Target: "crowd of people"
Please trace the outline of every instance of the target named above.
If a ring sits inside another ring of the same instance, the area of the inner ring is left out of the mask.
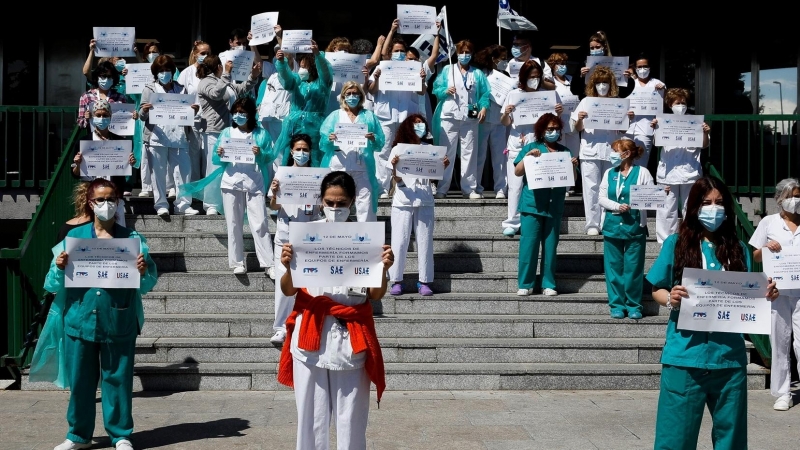
[[[453,187],[465,198],[479,201],[487,190],[508,203],[508,213],[498,232],[510,237],[520,234],[518,295],[557,295],[557,249],[566,196],[578,194],[571,187],[528,189],[524,160],[560,151],[569,157],[582,187],[586,235],[602,236],[610,317],[641,320],[648,214],[630,207],[631,186],[659,183],[668,192],[665,206],[656,212],[656,235],[662,251],[647,275],[654,301],[670,310],[664,352],[655,448],[695,448],[704,406],[708,404],[716,431],[713,436],[716,448],[746,448],[746,349],[740,334],[695,332],[677,329],[678,311],[687,291],[680,285],[683,268],[749,272],[751,249],[736,238],[732,197],[723,182],[703,174],[700,154],[708,144],[709,126],[703,123],[704,139],[699,147],[667,146],[653,152],[653,130],[659,126],[655,117],[628,112],[629,128],[623,132],[588,128],[590,99],[657,93],[664,99],[664,111],[685,115],[691,94],[652,77],[649,57],[637,55],[624,75],[628,86],[618,86],[615,73],[603,66],[568,75],[567,55],[555,52],[545,59],[531,55],[531,34],[516,32],[509,48],[497,44],[479,50],[467,39],[455,43],[455,61],[437,65],[439,38],[428,57],[404,41],[397,19],[376,43],[334,38],[323,53],[314,42],[309,53],[290,54],[281,49],[282,27],[275,26],[277,44],[270,43],[264,57],[254,45],[256,60],[246,81],[232,81],[232,65],[200,40],[193,43],[188,66],[179,72],[174,59],[153,42],[138,51],[141,61],[150,63],[153,77],[141,94],[125,94],[126,61],[117,57],[103,58],[92,69],[94,40],[84,70],[90,88],[80,97],[79,125],[90,129],[89,140],[124,139],[108,131],[113,102],[135,103],[136,128],[129,162],[140,169],[141,179],[86,179],[76,196],[76,215],[60,237],[141,237],[143,247],[140,271],[149,281],[137,290],[65,289],[62,282],[68,254],[56,250],[46,286],[61,298],[72,389],[67,440],[54,450],[82,449],[91,446],[94,417],[87,392],[102,380],[104,412],[105,426],[117,449],[132,450],[130,393],[133,367],[131,343],[142,325],[121,331],[100,327],[86,334],[78,322],[101,303],[104,314],[119,314],[120,307],[141,311],[141,297],[155,284],[155,269],[142,237],[125,227],[124,198],[141,182],[141,197],[152,197],[158,216],[170,215],[168,197],[175,197],[172,214],[196,215],[191,199],[201,199],[205,215],[226,215],[229,265],[237,276],[247,273],[242,232],[246,213],[260,267],[276,282],[273,344],[283,348],[278,380],[295,388],[298,410],[298,449],[328,448],[329,421],[335,416],[339,448],[365,448],[370,381],[377,386],[379,400],[386,383],[369,300],[403,294],[405,265],[412,232],[419,256],[419,275],[415,290],[422,296],[432,296],[435,200],[445,198]],[[375,222],[379,198],[391,199],[391,245],[384,246],[384,284],[357,294],[345,286],[296,289],[289,268],[294,253],[288,239],[290,222],[340,222],[352,220]],[[795,351],[800,352],[800,292],[779,290],[771,279],[764,296],[773,301],[773,391],[776,410],[791,407],[789,354],[793,329]],[[774,251],[800,244],[800,185],[790,178],[776,188],[781,212],[762,221],[751,243],[758,261],[762,246]],[[320,183],[320,204],[277,204],[281,184],[274,176],[280,166],[329,168],[331,172]],[[490,79],[510,77],[516,92],[555,91],[558,100],[553,112],[542,115],[534,125],[514,124],[514,94],[500,100],[492,95]],[[397,175],[401,155],[391,151],[399,144],[431,144],[445,147],[443,179],[436,181]],[[154,125],[150,121],[152,94],[179,93],[196,95],[194,127]],[[421,61],[419,92],[381,90],[381,60]],[[332,51],[367,54],[362,81],[334,82],[334,70],[325,56]],[[222,161],[228,139],[251,139],[255,165]],[[344,145],[335,135],[338,123],[365,125],[366,147]],[[599,31],[588,38],[591,56],[612,56],[607,36]],[[230,50],[246,49],[251,34],[236,28],[227,43]],[[267,225],[270,211],[277,215],[277,231],[271,243]],[[491,187],[481,185],[486,159],[491,159]],[[570,95],[581,101],[569,112],[560,99]],[[658,154],[656,178],[647,169],[652,154]],[[460,169],[459,186],[452,186],[456,162]],[[76,154],[72,171],[77,178],[81,155]]]

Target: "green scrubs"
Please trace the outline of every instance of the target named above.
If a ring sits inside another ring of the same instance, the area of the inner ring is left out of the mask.
[[[535,189],[528,189],[526,176],[523,174],[523,186],[519,204],[520,220],[520,233],[518,279],[518,285],[520,289],[537,289],[537,283],[542,288],[556,289],[555,275],[557,263],[556,252],[559,239],[560,227],[563,214],[566,191],[566,187]],[[524,146],[514,161],[515,166],[520,163],[531,150],[537,149],[543,153],[549,153],[547,146],[543,143],[534,142]],[[536,268],[540,246],[542,246],[542,258],[540,270],[541,278],[537,281]],[[571,158],[569,151],[564,145],[556,144],[559,152],[564,152],[566,158]]]
[[[96,391],[99,383],[101,389],[103,414],[105,429],[114,444],[123,439],[129,439],[133,429],[132,406],[133,375],[135,340],[143,325],[143,311],[141,296],[149,291],[156,284],[157,272],[155,264],[150,257],[144,239],[136,231],[114,224],[113,234],[114,238],[138,238],[142,240],[142,251],[149,269],[141,278],[140,289],[64,288],[64,271],[56,268],[54,257],[45,285],[46,290],[63,296],[64,306],[63,312],[64,348],[68,380],[71,391],[67,415],[69,428],[66,438],[78,443],[90,443],[94,434],[96,399]],[[71,230],[67,236],[78,238],[94,238],[94,224],[90,223]],[[56,246],[63,248],[63,242]]]
[[[704,407],[708,407],[713,422],[712,439],[715,449],[747,449],[747,391],[746,370],[747,360],[744,340],[741,334],[679,330],[677,326],[679,312],[673,311],[669,318],[661,361],[662,365],[661,382],[654,449],[687,450],[696,448]],[[678,234],[673,234],[665,240],[659,256],[648,273],[647,278],[654,288],[670,290],[673,286],[681,284],[681,280],[675,277],[673,263]],[[721,270],[722,266],[716,256],[714,244],[702,242],[701,247],[706,263],[705,270]],[[743,249],[747,271],[751,266],[750,254],[745,244],[740,243]]]
[[[641,226],[639,210],[632,209],[624,213],[605,211],[602,230],[604,237],[604,265],[609,305],[612,313],[627,311],[629,315],[635,311],[642,312],[641,298],[642,297],[647,228]],[[630,187],[638,182],[640,167],[634,165],[626,176],[622,175],[619,167],[611,169],[608,173],[608,198],[622,204],[630,204]]]

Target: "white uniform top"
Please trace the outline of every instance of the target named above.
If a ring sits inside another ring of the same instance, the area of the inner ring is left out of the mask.
[[[509,135],[507,141],[507,150],[509,153],[516,154],[525,146],[522,142],[523,132],[525,137],[525,143],[533,142],[534,138],[533,127],[531,124],[518,126],[514,123],[513,118],[509,129]],[[503,112],[510,103],[509,100],[514,92],[525,92],[523,89],[517,88],[511,91],[510,91],[501,109]]]
[[[190,94],[196,94],[197,90],[200,80],[197,76],[197,69],[196,65],[192,64],[184,69],[179,75],[178,83],[185,87],[185,93]]]
[[[778,242],[783,248],[800,246],[800,228],[799,226],[793,234],[779,214],[773,214],[763,218],[759,223],[754,233],[749,242],[750,245],[756,249],[762,249],[770,240]],[[780,294],[784,296],[794,297],[795,298],[800,297],[800,289],[781,289]]]
[[[477,103],[474,72],[481,69],[470,66],[466,74],[462,75],[458,64],[445,66],[440,76],[446,76],[448,88],[455,86],[456,90],[455,96],[447,95],[441,110],[441,119],[462,120],[467,118],[470,105]],[[455,70],[455,81],[453,74]]]
[[[229,162],[223,174],[221,181],[221,188],[240,191],[246,191],[255,194],[265,194],[264,180],[258,164],[249,164]],[[231,127],[230,136],[233,139],[246,139],[251,138],[252,132],[245,133],[236,128]]]
[[[608,155],[612,152],[611,145],[614,141],[621,137],[620,132],[616,130],[598,130],[585,128],[581,133],[581,140],[579,158],[590,160],[608,160]],[[585,97],[579,104],[575,111],[572,114],[570,121],[573,129],[578,120],[578,113],[587,111],[587,102],[592,101],[593,97]]]
[[[549,64],[545,63],[541,58],[535,57],[531,55],[528,60],[534,60],[542,67],[542,71],[543,79],[552,82],[554,79],[551,68],[550,69]],[[524,62],[526,61],[516,60],[519,62]]]
[[[409,114],[419,113],[424,107],[424,97],[414,92],[408,91],[391,91],[379,90],[374,94],[373,111],[380,121],[386,123],[399,123],[406,119]],[[432,72],[426,63],[422,63],[426,76],[426,81],[431,77]],[[370,83],[375,83],[374,74],[370,76]]]
[[[154,125],[148,144],[151,146],[158,146],[172,148],[188,148],[189,146],[185,130],[185,127],[173,125]],[[172,89],[168,92],[165,91],[160,83],[154,82],[152,85],[156,93],[178,93],[184,92],[184,88],[177,83],[172,83]]]
[[[620,198],[621,202],[614,201],[608,197],[608,192],[609,182],[613,182],[619,186],[616,192],[620,191],[623,180],[619,180],[615,173],[609,181],[610,173],[616,169],[611,167],[604,174],[600,184],[598,201],[601,207],[609,211],[618,211],[621,204],[630,204],[630,199]],[[631,185],[653,185],[653,178],[649,171],[644,167],[640,167],[638,173],[638,179]],[[647,211],[640,209],[640,227],[647,227]]]
[[[333,156],[332,155],[329,168],[333,171],[362,172],[366,170],[366,166],[363,157],[362,157],[360,148],[351,148],[343,145],[339,147],[339,151],[336,151]],[[346,111],[340,109],[338,123],[353,123],[348,116]]]
[[[649,136],[653,135],[654,131],[650,124],[655,117],[655,115],[644,115],[636,114],[634,121],[632,121],[627,132],[634,135],[645,135]],[[634,84],[634,88],[631,93],[651,93],[656,91],[655,85],[664,84],[659,79],[651,78],[645,85],[641,85],[638,80],[629,80],[629,82]],[[663,101],[663,99],[666,86],[658,91]]]
[[[687,147],[663,146],[657,168],[656,178],[658,183],[663,184],[687,184],[692,183],[697,180],[702,176],[701,154],[701,148],[697,147]]]
[[[259,119],[277,120],[282,121],[289,113],[292,100],[292,93],[284,89],[278,78],[277,73],[272,73],[266,81],[266,87],[259,110]],[[277,136],[273,136],[273,139],[277,139]]]
[[[573,95],[571,91],[571,83],[572,77],[569,75],[565,75],[565,81],[563,82],[556,78],[553,80],[555,85],[555,91],[559,97],[564,96],[569,96]],[[571,122],[571,114],[565,111],[560,117],[562,121],[565,133],[574,132]]]

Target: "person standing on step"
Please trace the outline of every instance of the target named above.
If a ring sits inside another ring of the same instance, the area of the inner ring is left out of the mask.
[[[86,239],[130,238],[140,240],[140,252],[136,264],[141,280],[139,288],[65,288],[65,270],[70,258],[63,240],[53,248],[53,257],[45,282],[45,290],[56,295],[33,357],[30,376],[31,381],[43,381],[52,382],[62,389],[69,388],[70,394],[67,418],[69,430],[64,441],[53,450],[91,449],[96,419],[96,392],[100,386],[104,426],[113,446],[118,450],[134,450],[130,440],[134,425],[132,413],[133,371],[136,338],[142,330],[144,318],[141,296],[149,292],[157,283],[157,271],[144,238],[135,231],[114,223],[119,189],[110,181],[98,177],[89,186],[85,208],[92,221],[69,231],[67,237]]]
[[[193,44],[188,61],[189,65],[180,73],[177,80],[180,85],[184,86],[184,94],[192,94],[196,95],[200,80],[197,75],[199,67],[202,65],[206,57],[211,55],[211,48],[205,41],[197,40]],[[188,136],[190,146],[191,172],[191,181],[198,181],[204,177],[206,160],[202,148],[202,136],[201,132],[202,122],[200,117],[195,116],[195,124],[190,129]]]
[[[716,178],[706,176],[696,181],[689,194],[686,216],[680,225],[679,232],[668,237],[646,278],[652,285],[652,297],[659,304],[667,307],[670,312],[661,360],[661,380],[655,429],[654,450],[688,450],[697,448],[697,442],[705,407],[708,406],[713,425],[712,440],[715,449],[747,449],[747,352],[743,336],[737,333],[691,331],[677,329],[681,300],[688,297],[687,288],[681,285],[684,268],[746,272],[751,270],[751,257],[745,243],[738,239],[734,221],[733,198],[724,183]],[[778,299],[780,292],[770,278],[764,295],[770,300]]]
[[[369,411],[370,381],[376,385],[378,403],[386,386],[383,358],[376,333],[371,301],[381,301],[387,290],[387,273],[395,259],[390,245],[383,245],[383,273],[381,287],[351,288],[347,286],[337,286],[317,288],[295,288],[290,268],[293,258],[292,244],[284,244],[281,254],[281,261],[286,270],[279,285],[285,295],[296,297],[293,311],[286,323],[288,343],[283,345],[278,370],[278,382],[294,388],[298,418],[296,448],[300,450],[329,449],[331,415],[336,426],[337,449],[367,449],[366,433]],[[321,204],[325,218],[321,222],[344,222],[349,220],[349,212],[356,198],[356,182],[345,171],[330,172],[321,182]]]
[[[507,164],[505,152],[508,135],[508,126],[501,123],[503,101],[496,102],[494,96],[490,96],[490,106],[485,122],[479,125],[478,159],[476,172],[478,177],[477,192],[482,195],[484,190],[481,181],[487,156],[490,155],[492,168],[493,187],[496,199],[505,199],[507,186]],[[509,79],[508,75],[503,71],[507,69],[507,51],[505,47],[498,45],[491,45],[476,53],[473,63],[482,70],[489,81],[499,77]]]
[[[637,160],[636,164],[647,168],[653,141],[653,129],[650,122],[655,118],[655,114],[643,114],[633,111],[633,114],[629,113],[629,117],[632,119],[626,137],[633,140],[636,144],[644,149],[644,153],[642,157]],[[651,76],[650,61],[646,54],[641,54],[635,61],[635,69],[636,77],[628,80],[628,84],[633,86],[632,91],[628,98],[634,95],[639,96],[651,96],[655,91],[663,100],[665,93],[666,87],[663,82]]]
[[[800,289],[783,289],[780,297],[773,302],[771,318],[772,328],[770,340],[772,350],[771,369],[771,393],[776,399],[774,409],[778,411],[786,411],[792,406],[791,379],[791,350],[793,346],[795,355],[800,362]],[[785,249],[800,247],[800,180],[789,178],[781,181],[776,187],[775,199],[780,209],[780,213],[769,215],[761,220],[749,243],[754,249],[754,260],[760,263],[763,259],[763,248],[768,248],[771,252],[778,253]],[[792,333],[794,337],[792,344]]]
[[[434,222],[434,199],[431,180],[397,175],[396,167],[401,158],[396,152],[392,152],[390,162],[392,166],[392,176],[395,183],[391,214],[391,241],[396,258],[396,262],[389,271],[391,285],[390,294],[396,296],[403,294],[403,277],[411,234],[415,235],[418,258],[419,280],[417,284],[418,293],[422,296],[432,296],[433,292],[430,287],[434,277],[433,240]],[[425,139],[429,132],[427,122],[420,114],[411,114],[398,126],[392,148],[400,144],[428,144]],[[445,154],[443,161],[446,168],[450,162]]]
[[[273,178],[269,193],[271,210],[278,210],[274,242],[275,268],[276,279],[280,279],[286,270],[280,260],[281,251],[284,244],[289,243],[289,223],[294,222],[310,222],[318,219],[319,213],[318,205],[311,204],[307,205],[297,204],[277,204],[276,195],[280,188],[280,182]],[[273,345],[282,346],[286,337],[286,330],[285,323],[292,311],[294,304],[294,297],[284,295],[280,288],[275,288],[275,316],[273,326],[274,334],[270,340]],[[297,167],[311,167],[310,156],[312,145],[312,138],[306,134],[296,134],[290,141],[292,159],[290,165]]]
[[[604,240],[604,267],[611,318],[624,319],[626,311],[630,319],[638,320],[642,318],[642,296],[646,242],[648,234],[646,212],[630,208],[630,195],[632,185],[653,185],[653,178],[646,168],[634,164],[635,160],[643,155],[644,149],[628,139],[621,139],[612,143],[610,156],[611,168],[604,173],[599,190],[599,202],[604,211],[602,225]]]
[[[543,153],[565,152],[576,168],[578,162],[577,158],[571,156],[570,150],[559,142],[562,136],[563,123],[557,115],[546,113],[539,118],[534,126],[534,141],[526,144],[513,161],[515,176],[522,179],[522,190],[519,205],[521,235],[519,249],[518,289],[517,296],[527,296],[533,294],[537,284],[541,285],[543,295],[550,296],[557,296],[555,276],[557,265],[557,247],[559,239],[561,221],[563,216],[566,187],[544,188],[532,190],[528,188],[524,160],[528,155],[538,159]],[[541,280],[537,283],[536,271],[540,245],[542,249]]]

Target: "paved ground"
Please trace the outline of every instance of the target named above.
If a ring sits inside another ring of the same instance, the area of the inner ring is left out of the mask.
[[[555,449],[652,449],[657,391],[435,391],[431,392],[386,392],[379,410],[372,401],[368,433],[370,449],[506,450]],[[294,449],[296,418],[293,394],[289,392],[207,392],[140,392],[135,394],[134,413],[136,428],[133,439],[137,449]],[[0,391],[0,450],[50,450],[64,439],[66,425],[64,417],[68,396],[65,392]],[[796,449],[800,440],[800,406],[784,413],[772,410],[773,399],[767,391],[751,391],[749,395],[749,449]],[[111,447],[103,429],[99,410],[94,449]],[[709,418],[707,414],[698,448],[711,449]]]

